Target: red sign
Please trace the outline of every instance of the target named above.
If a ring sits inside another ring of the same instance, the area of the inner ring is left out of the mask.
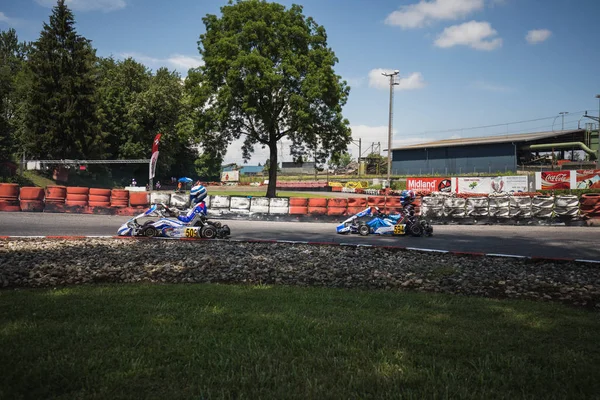
[[[541,172],[541,190],[553,190],[570,189],[570,181],[571,171],[553,171],[549,172]]]
[[[450,178],[439,177],[437,178],[407,178],[407,190],[419,191],[424,192],[451,192],[451,182]]]
[[[577,189],[593,189],[600,188],[600,170],[576,170],[576,184]]]

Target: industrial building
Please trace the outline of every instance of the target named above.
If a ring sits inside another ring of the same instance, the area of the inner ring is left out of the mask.
[[[392,148],[392,175],[416,175],[515,172],[519,170],[539,170],[543,168],[561,168],[565,169],[596,168],[599,156],[599,142],[598,131],[587,129],[542,132],[442,140],[396,148]]]

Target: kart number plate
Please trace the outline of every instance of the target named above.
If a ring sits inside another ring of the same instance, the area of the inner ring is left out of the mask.
[[[184,236],[187,238],[194,238],[199,237],[199,229],[195,228],[186,228],[184,231]]]
[[[399,225],[395,225],[394,230],[394,234],[397,235],[401,235],[405,233],[404,225],[402,224],[397,224]]]

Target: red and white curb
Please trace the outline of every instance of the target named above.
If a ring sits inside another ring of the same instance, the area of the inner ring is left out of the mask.
[[[538,261],[557,262],[569,262],[595,264],[600,264],[600,260],[581,259],[569,258],[556,258],[507,254],[475,252],[456,251],[424,248],[396,246],[348,243],[326,242],[317,242],[286,240],[269,240],[247,239],[224,239],[229,242],[254,243],[306,244],[307,245],[332,246],[366,247],[381,248],[385,248],[393,250],[446,254],[458,256],[504,258]],[[28,236],[20,235],[18,236],[0,236],[0,240],[21,239],[47,239],[70,240],[95,239],[118,239],[141,240],[159,239],[160,240],[178,240],[191,241],[214,240],[223,240],[221,239],[206,239],[184,238],[151,238],[124,236],[102,235],[70,236],[57,235],[37,236]]]

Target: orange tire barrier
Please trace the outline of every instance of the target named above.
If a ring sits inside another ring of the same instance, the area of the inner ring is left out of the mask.
[[[306,215],[308,212],[308,207],[304,206],[290,206],[289,209],[289,214],[292,215]]]
[[[44,209],[44,205],[45,205],[43,200],[20,200],[20,205],[21,211],[28,212],[42,212]]]
[[[44,199],[44,189],[40,187],[21,187],[20,190],[20,200],[35,200],[40,201]]]
[[[295,206],[306,207],[308,204],[308,198],[296,198],[293,197],[289,198],[289,206]]]
[[[376,206],[381,207],[385,206],[385,197],[381,196],[370,196],[368,197],[367,198],[367,204],[370,206]]]
[[[111,192],[111,198],[118,199],[129,199],[129,192],[128,190],[120,189],[113,189]]]
[[[347,215],[353,215],[358,213],[362,211],[366,208],[366,204],[363,208],[363,206],[357,207],[353,206],[349,206],[347,209]]]
[[[111,202],[109,201],[94,201],[90,200],[88,203],[89,207],[109,207],[111,206]]]
[[[66,202],[73,201],[88,201],[88,195],[80,194],[67,194]]]
[[[308,214],[315,215],[326,215],[327,213],[327,207],[309,206],[308,207],[308,211],[307,209]]]
[[[308,201],[308,207],[326,207],[327,205],[327,199],[325,198],[309,198]]]
[[[68,206],[73,206],[84,207],[88,205],[88,200],[84,201],[68,200],[68,198],[65,202],[65,205]]]
[[[327,215],[334,216],[339,216],[346,215],[347,213],[347,207],[328,207],[327,210]]]
[[[600,194],[592,193],[588,194],[583,194],[580,199],[580,204],[584,206],[594,206],[598,203],[600,202]]]
[[[57,204],[64,203],[66,198],[66,186],[47,186],[46,188],[45,199],[46,203]]]
[[[105,196],[110,197],[111,195],[111,189],[95,188],[91,188],[89,189],[89,193],[90,197],[92,195]]]
[[[83,194],[88,195],[89,193],[89,188],[85,187],[68,187],[66,188],[67,198],[69,194]]]
[[[112,207],[128,207],[129,205],[129,204],[128,200],[111,200],[110,205]]]
[[[0,183],[0,198],[7,199],[7,200],[11,199],[15,200],[18,199],[19,193],[19,186],[18,184],[10,183]]]
[[[327,199],[327,207],[335,207],[339,208],[340,207],[346,208],[348,205],[348,199],[344,198],[331,198]]]
[[[90,202],[94,201],[95,202],[110,202],[110,196],[102,195],[96,195],[90,194],[89,196],[89,200]]]
[[[383,210],[384,213],[389,214],[397,214],[401,212],[402,208],[400,207],[388,207],[386,206]]]
[[[368,203],[366,198],[361,198],[351,197],[347,199],[348,201],[348,207],[362,207],[363,209],[367,207]]]
[[[147,192],[131,192],[129,196],[129,202],[130,206],[134,207],[141,206],[147,206],[149,203],[149,196]]]
[[[14,212],[21,211],[20,206],[20,202],[17,200],[0,200],[0,211],[10,212]]]
[[[394,196],[390,196],[385,198],[385,206],[394,208],[401,207],[400,197]]]

